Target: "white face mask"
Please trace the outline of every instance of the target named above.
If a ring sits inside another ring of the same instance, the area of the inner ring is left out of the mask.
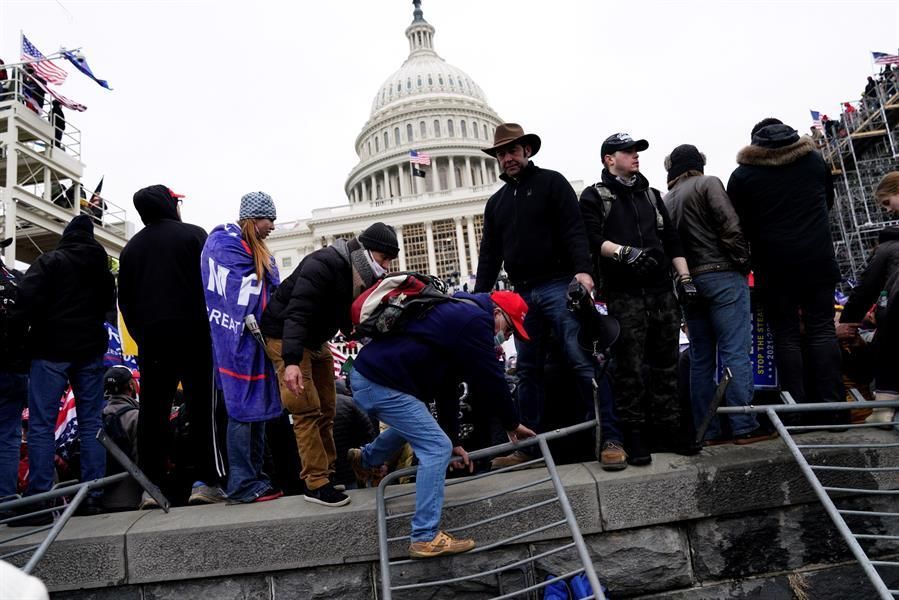
[[[366,250],[366,257],[374,275],[376,279],[381,277],[387,273],[386,269],[374,260],[373,256],[370,250]]]
[[[505,335],[503,331],[501,331],[497,333],[496,332],[494,340],[496,348],[497,347],[502,347],[502,346],[506,340]]]

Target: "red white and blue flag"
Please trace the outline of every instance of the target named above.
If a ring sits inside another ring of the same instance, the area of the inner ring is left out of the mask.
[[[421,165],[430,166],[431,162],[431,158],[429,154],[425,152],[421,152],[412,150],[414,151],[410,151],[410,157],[409,162],[413,164],[417,164]]]
[[[49,60],[22,34],[22,60],[27,61],[37,61],[30,63],[34,69],[35,73],[48,82],[53,84],[60,85],[66,80],[67,72]]]
[[[813,126],[817,129],[823,129],[821,118],[821,115],[819,111],[810,110],[811,115],[813,122]]]
[[[890,65],[895,64],[899,64],[899,55],[893,55],[880,52],[872,52],[873,58],[875,64]]]

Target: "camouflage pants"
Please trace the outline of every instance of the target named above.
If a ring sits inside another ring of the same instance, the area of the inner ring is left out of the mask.
[[[623,426],[653,425],[673,429],[680,427],[680,412],[677,385],[678,340],[681,315],[674,294],[668,290],[660,292],[633,293],[613,292],[606,294],[609,314],[617,318],[621,326],[621,332],[615,347],[616,365],[614,391],[616,412]]]

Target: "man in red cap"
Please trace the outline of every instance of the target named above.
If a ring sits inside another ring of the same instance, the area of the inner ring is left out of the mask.
[[[350,377],[356,405],[390,427],[362,449],[351,449],[348,457],[359,479],[364,480],[376,474],[383,464],[408,441],[419,461],[416,483],[416,506],[413,518],[409,554],[413,558],[426,558],[468,551],[476,545],[472,539],[456,539],[439,529],[443,501],[445,472],[452,456],[460,456],[465,467],[471,467],[467,451],[443,431],[429,412],[426,402],[438,395],[441,388],[453,384],[459,375],[483,397],[494,399],[490,406],[513,442],[536,434],[520,423],[504,375],[502,363],[497,360],[496,348],[513,335],[528,340],[524,325],[527,305],[517,293],[502,291],[489,294],[456,293],[457,302],[450,301],[434,306],[423,318],[411,321],[401,333],[374,340],[366,345],[357,357]]]

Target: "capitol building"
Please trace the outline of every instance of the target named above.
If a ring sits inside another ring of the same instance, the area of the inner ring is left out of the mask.
[[[360,161],[350,172],[345,183],[347,203],[337,207],[314,209],[310,218],[281,225],[266,240],[285,276],[309,253],[342,237],[350,239],[377,220],[396,228],[400,251],[394,268],[431,273],[458,285],[475,278],[485,202],[500,185],[498,163],[479,149],[491,146],[495,127],[503,121],[489,105],[482,89],[462,70],[446,62],[434,49],[435,28],[424,19],[420,0],[416,0],[412,24],[405,30],[410,52],[402,66],[388,77],[375,93],[369,118],[356,138],[355,149]],[[426,177],[413,176],[410,151],[423,152],[430,156],[430,166],[417,166]]]

